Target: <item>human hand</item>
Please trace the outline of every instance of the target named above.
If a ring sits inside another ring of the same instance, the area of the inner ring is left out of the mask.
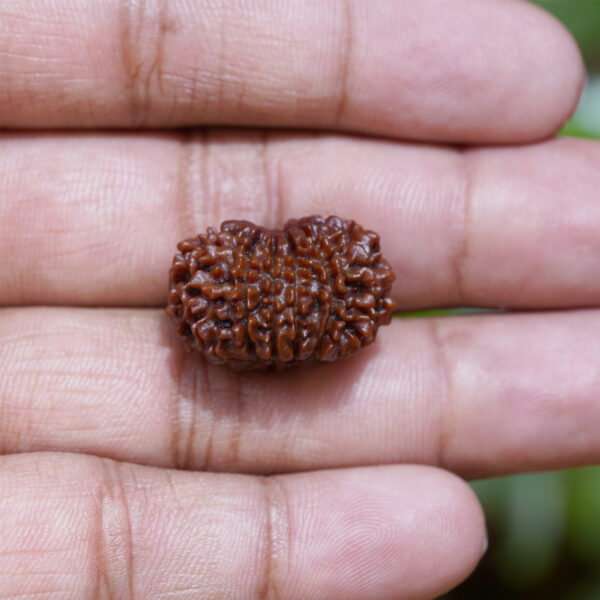
[[[520,145],[550,136],[573,111],[584,78],[578,51],[564,30],[538,9],[520,2],[448,0],[307,1],[263,2],[54,2],[0,0],[0,125],[23,130],[0,139],[0,303],[0,365],[0,598],[345,599],[430,598],[460,582],[478,562],[485,540],[483,513],[467,485],[448,470],[467,477],[594,463],[600,458],[598,385],[600,270],[600,146],[586,141],[558,140]],[[177,241],[229,218],[246,218],[267,226],[310,213],[339,214],[380,232],[384,252],[396,271],[395,297],[401,310],[458,305],[536,309],[550,312],[396,321],[380,331],[377,343],[345,361],[282,374],[235,374],[185,354],[164,313],[167,273]],[[211,124],[254,128],[153,132],[141,130]],[[141,128],[122,134],[113,128]]]

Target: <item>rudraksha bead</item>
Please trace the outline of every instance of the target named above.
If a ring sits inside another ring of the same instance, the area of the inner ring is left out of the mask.
[[[309,216],[301,219],[288,221],[282,231],[269,230],[247,221],[225,221],[219,231],[210,227],[206,233],[180,242],[170,272],[170,287],[167,312],[174,320],[188,350],[198,349],[211,362],[229,365],[235,369],[280,368],[310,361],[331,361],[350,355],[374,341],[379,326],[389,323],[394,305],[389,295],[394,277],[391,267],[382,257],[379,236],[354,222],[336,217]]]

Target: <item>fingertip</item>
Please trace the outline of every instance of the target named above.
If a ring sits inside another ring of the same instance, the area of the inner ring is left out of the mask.
[[[431,598],[457,585],[471,572],[480,559],[485,542],[485,528],[482,510],[474,494],[467,484],[453,475],[435,468],[418,466],[392,466],[359,469],[314,475],[316,484],[321,490],[320,503],[306,502],[297,508],[298,533],[295,545],[298,559],[290,584],[304,598],[338,598],[368,600]],[[329,478],[329,486],[324,494],[318,478]]]
[[[406,70],[413,66],[410,76],[411,86],[394,87],[394,80],[386,81],[388,88],[395,89],[398,98],[410,97],[420,107],[418,127],[409,132],[401,130],[401,135],[421,140],[482,144],[524,143],[546,138],[556,132],[573,113],[582,89],[585,73],[582,58],[576,43],[566,28],[548,12],[528,2],[493,0],[483,3],[458,3],[454,1],[431,0],[419,2],[419,8],[426,16],[427,29],[412,49]],[[429,35],[427,44],[421,45],[425,34]],[[449,27],[455,34],[448,34]],[[402,117],[397,119],[404,125]]]
[[[562,128],[576,110],[586,80],[586,70],[582,55],[575,40],[565,25],[553,15],[539,6],[529,3],[525,3],[528,14],[523,17],[522,26],[526,27],[530,41],[530,47],[533,51],[529,59],[533,68],[538,72],[532,79],[535,85],[530,85],[528,90],[529,102],[523,104],[523,126],[529,133],[529,141],[543,139],[552,135]]]

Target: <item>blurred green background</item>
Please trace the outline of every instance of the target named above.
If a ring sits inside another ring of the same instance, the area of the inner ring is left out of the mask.
[[[472,484],[486,511],[490,540],[489,550],[476,571],[467,581],[443,598],[447,600],[486,599],[600,600],[600,466],[574,470],[514,476],[478,481]],[[535,0],[562,21],[575,37],[585,58],[589,76],[586,88],[576,114],[560,134],[600,139],[600,0]]]

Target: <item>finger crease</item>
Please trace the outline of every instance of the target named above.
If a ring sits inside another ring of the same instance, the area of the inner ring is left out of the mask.
[[[263,500],[265,508],[264,527],[264,535],[262,559],[263,563],[262,574],[257,590],[257,600],[277,600],[281,598],[280,587],[282,579],[283,559],[285,555],[289,565],[290,544],[289,539],[289,506],[284,487],[276,478],[263,477],[258,480],[262,483]],[[285,534],[283,529],[288,530]]]
[[[215,416],[209,417],[210,413],[208,410],[205,419],[210,418],[211,422],[206,437],[204,445],[202,465],[200,469],[207,472],[211,467],[212,461],[212,455],[215,432],[216,422]],[[198,395],[198,389],[195,385],[192,412],[192,422],[189,432],[189,440],[187,446],[187,465],[189,466],[193,458],[193,445],[196,435],[196,424],[197,420],[195,403],[199,401]],[[209,401],[211,400],[213,393],[209,374],[207,361],[203,359],[201,362],[201,374],[203,382],[202,388],[203,390],[203,397]]]
[[[120,28],[121,56],[125,77],[125,92],[128,100],[132,123],[138,126],[144,122],[149,106],[149,98],[140,91],[140,85],[142,79],[143,62],[141,58],[141,40],[143,19],[145,12],[145,0],[124,0],[120,6],[119,18]]]
[[[195,174],[194,166],[195,162],[195,141],[196,137],[194,132],[190,130],[183,133],[180,139],[180,147],[178,157],[177,179],[175,187],[175,202],[181,238],[191,237],[196,233],[195,228],[195,213],[193,203],[194,176]]]
[[[439,322],[434,318],[425,320],[429,325],[430,333],[435,359],[437,372],[441,374],[441,392],[442,406],[439,426],[437,456],[437,465],[441,467],[446,467],[448,459],[447,456],[450,443],[453,436],[454,422],[454,389],[451,364],[446,349],[445,343],[439,329]]]
[[[248,401],[252,402],[253,398],[249,397],[244,377],[236,376],[235,380],[237,384],[235,388],[235,396],[234,400],[236,409],[234,423],[231,431],[226,459],[226,464],[228,468],[234,469],[240,465],[238,463],[240,454],[239,449],[245,427],[246,415],[246,406]]]
[[[109,600],[120,598],[134,599],[133,551],[131,515],[118,463],[104,459],[99,459],[100,468],[102,475],[95,499],[97,508],[96,531],[94,536],[95,568],[95,581],[94,598]]]
[[[192,191],[199,190],[201,194],[200,207],[204,223],[211,225],[216,225],[219,221],[220,212],[219,209],[219,202],[215,202],[211,195],[211,181],[210,177],[211,157],[211,145],[210,130],[206,129],[201,129],[196,132],[194,147],[199,150],[199,155],[197,160],[190,161],[188,165],[190,182]],[[191,194],[188,198],[190,211],[195,215],[195,204],[193,196]],[[198,221],[194,218],[194,226],[195,230],[198,228]],[[193,231],[195,235],[198,231]]]
[[[343,33],[342,44],[342,53],[340,59],[339,71],[337,79],[337,92],[334,96],[338,99],[335,104],[334,117],[334,126],[340,126],[345,115],[348,98],[349,79],[350,73],[354,33],[354,19],[350,0],[340,0],[340,8],[339,12],[342,25],[340,29]]]
[[[161,93],[163,92],[163,70],[165,54],[165,48],[167,37],[175,29],[168,13],[168,0],[162,0],[160,8],[159,16],[158,39],[157,37],[155,58],[153,62],[153,65],[156,71],[158,88]]]
[[[150,112],[152,82],[156,80],[158,91],[162,93],[163,89],[163,71],[167,36],[177,30],[168,14],[168,0],[162,0],[157,18],[151,16],[145,0],[126,0],[120,6],[120,27],[121,56],[125,77],[126,94],[131,115],[132,124],[139,127],[146,123]],[[149,61],[145,59],[143,50],[147,45],[150,40],[154,50]]]
[[[186,356],[183,360],[183,364],[180,370],[176,375],[178,379],[172,407],[170,411],[171,440],[170,442],[173,466],[179,469],[188,469],[193,456],[196,425],[196,414],[195,405],[197,401],[198,387],[198,378],[202,374],[194,367],[190,367],[190,357]]]
[[[280,171],[279,164],[274,164],[273,160],[270,154],[270,134],[266,129],[263,133],[260,154],[263,176],[265,193],[267,201],[268,213],[266,217],[268,222],[272,223],[273,227],[279,227],[282,225],[281,220],[283,213],[283,203],[280,192]]]
[[[462,200],[462,218],[460,240],[460,244],[452,259],[452,267],[454,274],[456,293],[458,302],[463,303],[467,301],[467,296],[465,280],[465,267],[469,259],[470,253],[470,239],[473,186],[473,180],[472,163],[469,156],[465,150],[459,154],[461,166],[463,183]]]

